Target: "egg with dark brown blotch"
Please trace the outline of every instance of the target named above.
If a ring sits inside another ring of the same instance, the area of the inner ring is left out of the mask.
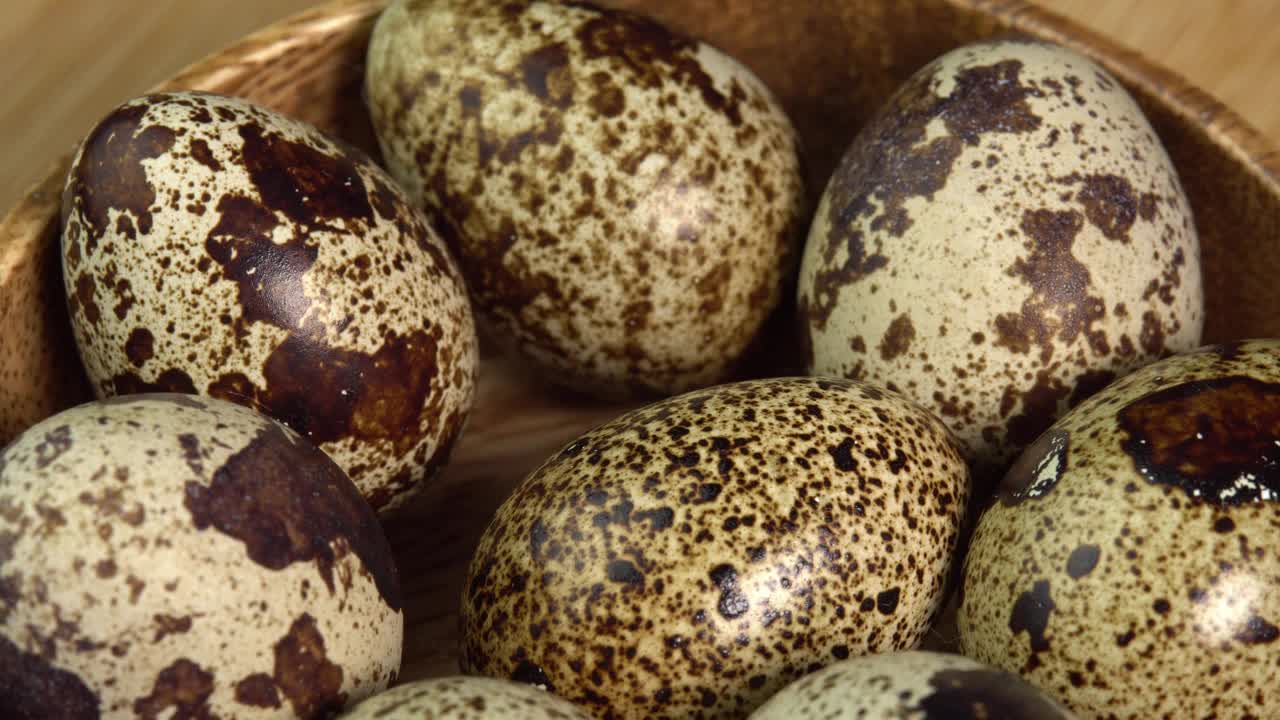
[[[1141,109],[1115,78],[1082,55],[1039,40],[1009,38],[966,46],[946,54],[918,71],[858,134],[830,181],[810,231],[799,278],[800,323],[812,373],[868,380],[900,391],[941,416],[964,443],[980,483],[995,482],[1009,461],[1066,410],[1130,369],[1199,344],[1204,317],[1199,243],[1191,211],[1174,166]]]
[[[1126,376],[1072,410],[1028,448],[1005,479],[999,498],[978,523],[964,570],[964,591],[957,618],[965,654],[1019,673],[1086,717],[1118,718],[1183,717],[1275,717],[1280,711],[1280,556],[1274,550],[1280,546],[1280,340],[1254,340],[1207,347],[1149,365]]]
[[[400,584],[389,546],[376,514],[333,460],[279,423],[232,403],[185,394],[140,394],[83,404],[30,427],[0,453],[0,714],[7,718],[322,718],[386,687],[399,673],[404,622]]]
[[[342,716],[341,720],[492,720],[588,720],[591,716],[567,701],[549,692],[514,681],[472,676],[451,676],[418,681],[398,686],[364,701]]]
[[[576,439],[524,480],[499,510],[478,545],[464,587],[461,615],[464,671],[539,685],[577,703],[598,717],[699,718],[743,717],[785,684],[825,664],[856,655],[918,646],[941,605],[969,496],[968,473],[956,442],[938,419],[894,393],[844,379],[782,378],[729,384],[687,393],[628,413]]]
[[[932,652],[911,651],[867,656],[841,661],[802,678],[777,693],[751,716],[751,720],[1071,720],[1074,716],[1015,674],[995,669],[959,655]]]
[[[391,179],[361,152],[332,139],[312,127],[236,98],[189,92],[142,96],[115,109],[90,132],[73,161],[63,200],[62,266],[75,340],[98,397],[153,391],[198,393],[253,407],[283,422],[331,455],[379,511],[403,504],[444,463],[470,409],[477,366],[475,329],[461,278],[443,243]]]
[[[748,69],[706,44],[676,36],[648,19],[584,4],[534,0],[422,0],[393,2],[379,17],[368,52],[365,88],[375,129],[390,172],[425,209],[454,249],[486,333],[543,377],[577,391],[610,397],[667,395],[720,381],[730,373],[775,307],[798,257],[805,203],[795,130],[771,93]]]

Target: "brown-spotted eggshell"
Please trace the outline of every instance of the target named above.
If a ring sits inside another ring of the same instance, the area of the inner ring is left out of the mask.
[[[64,195],[63,269],[75,337],[88,374],[99,397],[152,390],[200,393],[247,405],[282,421],[333,456],[377,509],[389,509],[403,502],[443,463],[471,405],[477,358],[475,331],[461,278],[441,241],[386,174],[359,151],[330,139],[316,129],[239,99],[181,91],[142,97],[119,106],[91,131],[74,160]]]
[[[569,702],[551,693],[525,684],[507,680],[473,676],[453,676],[419,681],[394,688],[366,700],[342,716],[341,720],[472,720],[589,720],[590,716]]]
[[[1012,673],[995,669],[959,655],[918,651],[908,651],[865,656],[841,661],[804,677],[781,690],[751,716],[751,720],[1072,720],[1073,716],[1034,687]]]
[[[386,687],[399,671],[403,630],[400,588],[390,549],[375,514],[337,464],[283,426],[237,405],[191,395],[143,394],[86,404],[51,417],[23,433],[0,454],[0,716],[27,718],[159,717],[245,719],[327,717],[342,706]]]
[[[369,49],[366,88],[375,129],[392,175],[425,207],[457,254],[481,321],[494,337],[559,385],[607,396],[669,394],[724,379],[775,306],[798,254],[804,199],[795,131],[769,90],[743,66],[707,45],[675,36],[647,19],[583,4],[521,0],[396,1],[379,17]]]
[[[1065,410],[1124,372],[1167,354],[1199,345],[1203,321],[1200,251],[1190,209],[1172,163],[1138,106],[1114,78],[1083,56],[1041,41],[1014,38],[975,44],[948,53],[917,72],[859,134],[832,177],[814,220],[802,264],[799,301],[811,372],[863,379],[897,389],[941,416],[964,443],[983,485]]]
[[[915,647],[939,608],[969,495],[968,474],[956,443],[938,419],[893,393],[846,380],[784,378],[724,385],[678,396],[621,416],[577,439],[528,477],[502,506],[479,543],[464,587],[462,611],[464,670],[541,685],[602,717],[697,718],[743,717],[776,690],[806,672],[852,655]]]
[[[967,655],[1022,674],[1088,718],[1276,717],[1280,710],[1280,458],[1280,341],[1264,340],[1207,347],[1146,366],[1121,379],[1068,413],[1028,449],[1007,476],[999,500],[981,516],[965,566],[963,599],[958,616],[961,643]]]

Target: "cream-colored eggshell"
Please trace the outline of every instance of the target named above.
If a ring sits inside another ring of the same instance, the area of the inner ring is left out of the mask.
[[[1061,413],[1120,374],[1167,354],[1198,346],[1204,319],[1200,253],[1191,211],[1170,159],[1140,109],[1115,79],[1085,57],[1038,40],[1008,39],[973,45],[950,52],[917,72],[859,135],[832,178],[815,217],[803,259],[799,292],[802,328],[811,343],[810,369],[814,374],[851,376],[897,389],[941,416],[966,446],[981,475],[1008,462]]]
[[[955,720],[987,718],[1005,720],[1071,720],[1072,715],[1016,675],[995,669],[959,655],[917,651],[909,651],[859,657],[839,662],[806,676],[783,689],[751,715],[751,720]]]
[[[477,362],[475,331],[461,277],[442,243],[389,177],[361,152],[330,139],[312,127],[236,98],[181,92],[140,97],[117,108],[91,131],[73,162],[64,198],[63,268],[75,338],[98,397],[135,392],[176,391],[209,395],[253,407],[287,424],[332,456],[378,510],[404,503],[444,462],[471,406]]]
[[[399,671],[403,630],[400,589],[390,551],[375,514],[333,461],[283,426],[236,405],[191,395],[145,394],[86,404],[53,416],[22,434],[0,454],[0,690],[6,710],[20,717],[218,717],[224,719],[317,717],[386,687]]]
[[[586,720],[591,716],[567,701],[553,694],[522,683],[476,676],[454,676],[424,680],[396,687],[366,700],[342,716],[342,720]]]
[[[893,393],[846,380],[786,378],[735,383],[689,393],[625,414],[572,442],[526,479],[503,505],[481,539],[464,586],[462,612],[464,671],[543,685],[601,717],[696,718],[741,717],[789,681],[832,661],[855,655],[916,647],[939,609],[969,496],[968,473],[955,441],[939,420]]]
[[[368,56],[366,87],[373,121],[390,171],[429,214],[455,250],[481,320],[495,337],[553,381],[583,391],[610,396],[679,392],[724,378],[780,299],[783,285],[798,256],[804,199],[795,131],[769,90],[749,70],[706,44],[685,40],[642,18],[580,4],[535,1],[434,0],[392,3],[375,26]]]
[[[965,566],[964,593],[958,616],[962,647],[972,657],[1018,672],[1086,717],[1127,718],[1276,717],[1280,706],[1280,516],[1280,341],[1267,340],[1208,347],[1152,364],[1122,378],[1062,418],[1026,452],[1007,476],[1001,498],[980,519]]]

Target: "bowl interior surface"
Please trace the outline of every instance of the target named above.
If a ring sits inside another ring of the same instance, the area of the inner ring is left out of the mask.
[[[955,46],[1014,30],[1068,45],[1099,60],[1134,93],[1172,156],[1192,205],[1201,239],[1207,301],[1206,342],[1280,334],[1280,284],[1273,281],[1280,265],[1280,181],[1280,156],[1232,113],[1180,79],[1052,15],[1014,0],[811,0],[793,3],[753,0],[609,0],[603,4],[633,9],[724,49],[757,72],[783,102],[801,134],[811,195],[816,198],[845,147],[881,102],[919,67]],[[475,411],[448,469],[418,501],[387,524],[408,598],[404,680],[456,672],[457,604],[465,565],[485,524],[516,482],[562,444],[623,409],[565,397],[532,382],[500,357],[485,356]],[[363,60],[371,27],[385,0],[337,0],[258,33],[178,74],[161,88],[190,88],[238,95],[315,124],[377,155],[362,99]],[[58,204],[67,158],[0,225],[0,323],[5,351],[0,357],[0,446],[37,420],[90,397],[68,327],[57,252]]]

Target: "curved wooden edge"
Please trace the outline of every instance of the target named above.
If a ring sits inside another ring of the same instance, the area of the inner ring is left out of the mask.
[[[15,272],[29,258],[31,243],[39,238],[52,217],[57,214],[64,179],[71,161],[71,153],[57,159],[47,174],[27,191],[19,202],[0,221],[0,276],[7,285],[15,276]]]
[[[294,86],[305,86],[305,82],[319,71],[332,67],[331,64],[307,62],[326,55],[318,51],[354,47],[360,51],[356,62],[363,64],[363,54],[373,23],[391,0],[333,0],[314,8],[292,16],[256,32],[240,41],[189,66],[152,90],[159,91],[184,89],[199,90],[235,95],[255,95],[254,90],[268,89],[282,97],[303,94],[298,90],[289,91]],[[291,73],[279,73],[280,63],[290,66]],[[256,71],[271,65],[275,73],[261,73]],[[294,116],[304,120],[309,118],[296,112]]]
[[[327,44],[335,39],[360,38],[390,0],[334,0],[273,24],[195,62],[152,89],[152,92],[181,89],[221,92],[242,82],[245,75],[301,47]],[[56,215],[62,185],[73,153],[69,153],[54,163],[46,177],[32,186],[18,203],[0,221],[0,278],[9,279],[13,268],[26,256],[20,253],[22,241],[30,239]]]
[[[59,260],[57,232],[61,190],[70,160],[70,155],[60,158],[43,181],[31,188],[0,224],[0,317],[8,335],[0,344],[0,438],[0,448],[24,428],[84,396],[88,385],[76,380],[83,378],[74,349],[61,280],[61,273],[54,271]]]
[[[8,345],[0,358],[0,408],[19,408],[8,426],[0,426],[0,444],[26,425],[52,413],[60,400],[85,396],[83,387],[67,377],[78,374],[66,352],[55,351],[69,347],[63,318],[50,318],[38,309],[61,305],[61,290],[45,281],[56,273],[46,272],[58,257],[45,246],[55,237],[61,187],[70,159],[68,155],[58,160],[47,175],[0,222],[0,317],[25,318],[21,324],[33,326],[26,344]],[[1041,36],[1071,48],[1100,62],[1130,87],[1142,88],[1182,121],[1204,128],[1215,142],[1275,196],[1280,197],[1280,153],[1270,141],[1223,104],[1174,73],[1069,20],[1021,0],[945,0],[954,8],[988,17],[996,25]],[[297,73],[285,73],[287,81],[332,69],[332,65],[304,66],[320,49],[344,48],[334,63],[358,62],[372,23],[389,0],[335,0],[274,24],[196,62],[156,88],[160,90],[183,88],[233,93],[259,88],[262,67],[301,58]],[[635,7],[646,3],[633,0],[604,0],[607,5]]]
[[[1108,38],[1056,13],[1021,0],[949,0],[979,12],[989,13],[1005,21],[1012,30],[1031,33],[1062,45],[1091,58],[1106,68],[1128,87],[1141,89],[1162,101],[1165,106],[1185,121],[1202,127],[1258,180],[1272,188],[1280,196],[1280,147],[1218,99],[1157,62]]]
[[[16,342],[5,343],[0,359],[0,447],[29,425],[88,395],[89,391],[75,357],[65,312],[42,312],[42,308],[63,307],[63,289],[49,279],[61,277],[53,268],[59,261],[56,246],[60,196],[73,152],[55,161],[45,178],[32,186],[0,222],[0,318],[26,329]],[[364,47],[372,24],[388,0],[335,0],[267,27],[228,47],[202,58],[152,90],[192,89],[236,94],[262,75],[255,70],[291,55],[306,56],[306,50],[336,46]],[[316,66],[311,72],[322,72],[326,66]]]
[[[185,89],[219,92],[240,82],[245,74],[301,47],[325,44],[335,38],[348,38],[367,34],[367,28],[391,0],[333,0],[268,26],[223,49],[201,58],[150,91]],[[72,152],[53,163],[47,176],[32,186],[17,205],[0,220],[0,277],[7,278],[6,272],[14,261],[10,248],[14,240],[24,237],[18,231],[34,222],[47,222],[48,213],[41,215],[38,209],[57,202]],[[57,187],[52,196],[48,193],[51,187]]]
[[[1027,33],[1058,43],[1098,62],[1128,87],[1149,95],[1186,122],[1203,128],[1258,180],[1280,195],[1280,145],[1263,134],[1223,103],[1158,62],[1064,16],[1026,0],[939,0],[962,14],[986,18],[990,23],[990,32],[1010,31]],[[658,6],[657,19],[665,20],[672,3],[665,0],[594,0],[602,5],[645,12],[648,6]],[[920,1],[898,3],[904,17],[910,17]],[[716,0],[701,0],[709,4]]]
[[[1280,192],[1280,148],[1219,100],[1158,63],[1060,15],[1021,0],[947,0],[956,6],[996,17],[1015,30],[1035,33],[1094,59],[1128,85],[1147,89],[1183,118],[1203,126],[1255,176]],[[246,74],[304,45],[313,46],[335,38],[360,37],[390,0],[333,0],[259,30],[239,42],[193,63],[152,90],[192,89],[221,92],[242,82]],[[21,240],[37,234],[22,230],[41,227],[56,213],[57,191],[50,195],[50,188],[59,188],[69,162],[69,155],[55,162],[48,176],[36,183],[0,222],[0,277],[6,280],[25,254],[18,252]],[[627,6],[635,3],[604,0],[603,5]]]
[[[1200,237],[1200,256],[1207,322],[1202,342],[1209,343],[1280,334],[1280,318],[1274,311],[1280,301],[1274,278],[1280,263],[1271,241],[1276,221],[1276,202],[1280,200],[1280,154],[1273,143],[1214,97],[1175,74],[1133,52],[1053,14],[1019,2],[1002,2],[993,12],[1004,13],[1011,30],[1024,31],[1059,43],[1098,61],[1130,89],[1163,140],[1186,189]],[[989,2],[965,0],[985,9]]]
[[[216,91],[234,83],[236,76],[271,63],[281,56],[295,51],[300,48],[321,45],[332,39],[367,34],[367,28],[391,0],[333,0],[282,20],[253,33],[236,43],[195,62],[158,86],[156,90],[190,89]]]

